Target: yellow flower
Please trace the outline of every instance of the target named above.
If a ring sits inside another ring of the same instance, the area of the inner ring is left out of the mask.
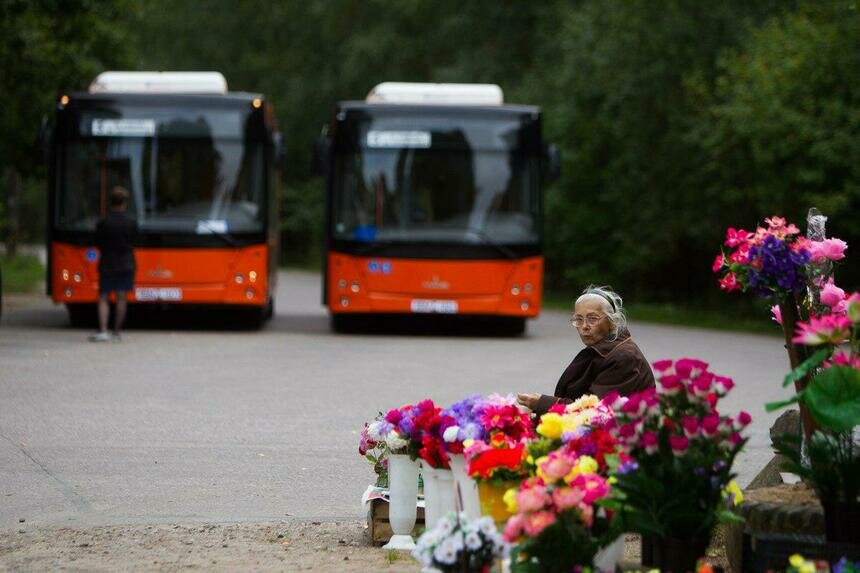
[[[463,441],[463,444],[464,448],[467,448],[474,444],[474,439],[470,438],[467,438],[467,439]]]
[[[517,488],[509,488],[503,496],[503,500],[505,504],[508,511],[512,514],[518,513],[518,508],[516,500]]]
[[[732,479],[725,488],[725,493],[733,498],[733,505],[739,505],[743,500],[743,495],[741,490],[736,482]]]
[[[541,417],[540,422],[536,429],[539,434],[553,440],[558,439],[561,437],[563,429],[562,424],[562,419],[560,415],[555,413],[547,413]]]
[[[615,476],[611,476],[607,479],[607,483],[608,483],[611,485],[615,485],[618,481],[616,477]]]
[[[585,395],[573,402],[568,408],[572,410],[577,410],[586,408],[590,408],[596,406],[599,402],[599,398],[595,395]]]
[[[789,562],[792,567],[798,568],[802,566],[805,562],[804,558],[799,554],[794,554],[789,557]]]
[[[592,474],[597,472],[599,465],[595,459],[587,455],[583,455],[578,458],[578,465],[582,474]]]

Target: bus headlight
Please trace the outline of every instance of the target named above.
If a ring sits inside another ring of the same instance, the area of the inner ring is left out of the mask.
[[[342,289],[346,288],[347,284],[347,281],[344,279],[340,279],[338,282],[338,286],[341,290]]]
[[[257,276],[257,275],[256,271],[250,271],[249,274],[249,279],[251,283],[252,283],[256,282]]]
[[[523,300],[520,305],[520,307],[522,311],[526,311],[529,309],[530,305],[528,301],[524,300]]]
[[[255,295],[255,293],[253,289],[247,289],[245,293],[247,299],[253,299]]]
[[[67,269],[63,269],[62,272],[62,278],[64,281],[68,281],[70,276],[70,274],[68,270]]]
[[[244,282],[244,278],[242,274],[241,273],[237,273],[234,278],[234,279],[237,284],[241,284]]]
[[[64,292],[65,296],[67,297],[71,297],[72,295],[72,289],[70,288],[66,288]]]
[[[524,292],[527,294],[531,293],[533,289],[533,285],[530,283],[526,283],[524,286]]]
[[[360,286],[358,282],[353,282],[351,285],[350,290],[354,293],[358,293],[360,289]]]
[[[341,297],[340,302],[341,306],[344,307],[348,307],[349,305],[349,299],[346,297]]]
[[[511,286],[511,294],[515,296],[519,295],[520,293],[520,289],[519,285],[515,284]]]
[[[73,276],[74,282],[79,283],[82,281],[82,276],[80,272],[76,272]]]

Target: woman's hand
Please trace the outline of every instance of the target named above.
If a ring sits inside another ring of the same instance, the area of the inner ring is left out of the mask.
[[[533,410],[537,407],[541,394],[539,393],[517,393],[517,401],[522,405],[532,410]]]

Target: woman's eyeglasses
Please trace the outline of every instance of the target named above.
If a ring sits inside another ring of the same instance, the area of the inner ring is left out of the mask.
[[[570,320],[571,325],[577,328],[581,328],[586,323],[590,326],[595,326],[607,315],[590,314],[584,317],[579,315],[574,315]]]

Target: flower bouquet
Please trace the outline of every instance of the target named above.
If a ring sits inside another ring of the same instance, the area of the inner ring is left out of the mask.
[[[464,514],[450,513],[438,520],[435,527],[424,532],[418,540],[412,555],[422,566],[424,571],[457,572],[475,572],[488,573],[493,562],[497,559],[506,557],[509,549],[498,532],[492,519],[486,516],[472,521]]]
[[[380,431],[383,424],[383,415],[381,411],[372,422],[364,424],[363,428],[360,434],[360,439],[358,449],[359,453],[369,461],[373,466],[373,470],[376,476],[374,486],[382,488],[388,488],[388,445],[381,435]]]
[[[721,289],[728,291],[750,291],[762,297],[769,298],[776,303],[771,309],[775,318],[783,327],[791,369],[797,369],[807,361],[806,351],[793,340],[797,324],[808,310],[813,313],[821,311],[822,295],[828,296],[824,288],[834,263],[844,258],[847,244],[839,239],[824,237],[824,224],[827,219],[811,208],[809,219],[809,238],[801,236],[798,227],[777,216],[765,219],[766,227],[760,225],[754,233],[739,229],[729,228],[724,243],[725,249],[716,257],[712,270],[721,275],[719,282]],[[801,411],[805,435],[809,436],[815,427],[805,407]],[[802,391],[808,381],[805,375],[793,379],[797,393]]]
[[[519,488],[509,490],[505,497],[513,514],[505,526],[503,536],[508,542],[516,544],[511,553],[511,570],[516,573],[545,572],[570,572],[576,567],[592,568],[595,555],[602,544],[600,535],[609,529],[606,513],[595,506],[596,502],[606,497],[610,491],[608,481],[596,473],[599,464],[588,456],[578,456],[564,449],[550,453],[537,463],[537,475],[522,482]]]
[[[675,362],[667,360],[654,363],[660,385],[615,403],[615,414],[618,425],[613,431],[633,461],[619,468],[613,488],[613,499],[606,506],[618,510],[624,529],[638,532],[653,542],[654,560],[661,561],[666,554],[676,554],[682,561],[670,567],[674,570],[692,569],[696,559],[704,554],[713,527],[719,520],[734,521],[739,519],[724,506],[733,477],[732,468],[734,460],[746,441],[740,431],[752,421],[748,413],[742,412],[735,418],[722,415],[717,410],[717,403],[734,385],[731,379],[709,372],[707,363],[693,359],[681,359]]]

